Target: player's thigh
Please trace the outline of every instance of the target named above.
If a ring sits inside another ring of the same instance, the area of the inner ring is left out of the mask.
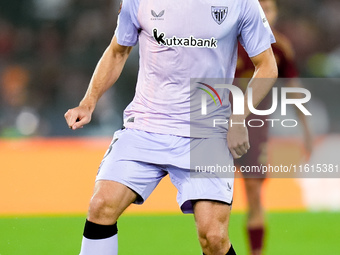
[[[99,224],[112,224],[116,222],[118,218],[130,204],[134,202],[137,198],[137,194],[132,190],[123,184],[114,181],[104,180],[98,180],[95,184],[94,192],[90,202],[89,213],[88,218],[89,220]]]
[[[167,175],[167,172],[165,171],[163,166],[154,161],[155,159],[160,160],[167,157],[166,151],[168,148],[164,148],[164,144],[159,144],[157,139],[159,135],[131,129],[124,129],[116,132],[109,148],[100,165],[96,179],[97,181],[104,180],[111,180],[125,185],[138,194],[137,199],[133,202],[140,205],[147,199],[163,177]]]
[[[228,230],[231,208],[231,206],[225,203],[217,201],[199,200],[194,203],[194,215],[197,228],[198,232],[200,238],[205,238],[210,236],[208,235],[216,236],[224,239],[228,239]]]

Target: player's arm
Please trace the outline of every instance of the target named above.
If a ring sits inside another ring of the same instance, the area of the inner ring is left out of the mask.
[[[255,67],[255,71],[253,76],[251,80],[248,85],[248,88],[252,88],[253,94],[253,103],[255,108],[258,105],[271,89],[278,75],[277,66],[275,58],[271,48],[270,48],[256,56],[251,58],[252,61]],[[250,113],[248,106],[248,96],[246,92],[245,99],[244,110],[244,115],[231,115],[229,123],[229,128],[227,136],[228,144],[230,150],[234,158],[238,158],[245,154],[250,147],[247,128],[246,125],[240,124],[238,123],[245,123],[246,118]]]
[[[92,113],[100,97],[116,82],[120,75],[127,59],[131,51],[132,47],[119,45],[115,36],[114,36],[110,44],[107,48],[103,54],[96,67],[86,93],[84,97],[81,101],[78,107],[73,108],[68,110],[65,114],[65,118],[67,123],[70,128],[74,130],[82,127],[86,124],[90,122]]]
[[[278,75],[277,64],[271,47],[262,53],[256,56],[251,58],[255,68],[254,74],[251,80],[248,85],[248,88],[252,88],[253,94],[253,99],[252,101],[255,109],[258,105],[268,93],[274,84]],[[245,112],[248,117],[250,113],[247,102],[245,102]],[[247,92],[244,99],[248,100],[248,94]]]

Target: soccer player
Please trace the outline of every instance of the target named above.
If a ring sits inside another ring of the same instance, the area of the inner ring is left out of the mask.
[[[275,40],[257,0],[216,1],[146,0],[124,0],[118,18],[118,24],[111,42],[103,54],[95,70],[87,91],[79,106],[67,111],[65,117],[69,127],[75,130],[90,122],[92,113],[100,96],[115,83],[119,76],[133,46],[139,41],[140,65],[135,96],[124,112],[124,129],[116,132],[109,148],[99,168],[84,230],[80,255],[112,255],[118,253],[117,230],[117,219],[131,203],[142,204],[165,175],[169,174],[172,182],[178,190],[177,200],[182,211],[194,214],[199,240],[204,255],[236,254],[229,240],[228,228],[233,191],[233,176],[226,178],[218,178],[211,173],[211,178],[192,178],[191,161],[201,159],[213,149],[221,154],[225,165],[233,165],[233,158],[241,157],[249,148],[247,128],[242,125],[221,125],[215,128],[209,122],[191,121],[191,116],[202,117],[200,107],[191,107],[192,97],[202,92],[190,84],[191,78],[199,84],[207,84],[207,78],[234,78],[237,58],[237,40],[243,44],[255,66],[254,78],[248,85],[253,88],[255,106],[259,103],[271,88],[277,76],[277,68],[271,45]],[[235,122],[242,122],[250,112],[245,103],[244,115],[233,115],[230,110],[229,93],[221,94],[221,106],[210,113],[211,117],[218,116]],[[198,159],[189,158],[195,150],[202,157]],[[256,78],[271,77],[261,82]]]
[[[265,221],[264,210],[261,201],[261,192],[265,176],[260,173],[243,173],[248,203],[247,231],[252,255],[258,255],[262,254],[265,231]],[[292,48],[287,38],[276,30],[274,27],[278,12],[276,0],[259,0],[268,21],[272,29],[277,42],[272,45],[273,52],[277,61],[278,69],[278,76],[281,78],[288,78],[286,86],[300,86],[295,78],[299,75],[295,66]],[[267,116],[251,115],[247,118],[262,119],[266,125],[260,128],[248,128],[251,148],[242,158],[236,160],[235,164],[242,166],[266,165],[267,161],[266,156],[267,156],[266,145],[268,141],[268,124],[265,120]],[[254,71],[254,65],[243,48],[239,46],[238,55],[238,62],[235,76],[238,78],[251,78]],[[304,115],[298,109],[297,113],[300,118],[304,130],[306,151],[310,153],[312,145],[311,133],[309,129]],[[257,109],[270,109],[270,96],[266,96],[259,105]],[[238,82],[238,86],[245,91],[247,86],[242,79]]]

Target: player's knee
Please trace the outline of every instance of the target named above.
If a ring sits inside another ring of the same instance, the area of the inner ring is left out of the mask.
[[[91,198],[91,199],[89,208],[88,219],[93,222],[97,222],[99,223],[103,221],[107,221],[107,219],[110,219],[110,221],[115,221],[118,219],[114,219],[115,215],[115,208],[113,204],[106,198],[104,196],[96,195]]]
[[[225,231],[219,230],[211,230],[207,231],[202,231],[199,235],[199,240],[201,244],[202,248],[205,253],[221,254],[225,254],[226,252],[226,248],[229,244],[229,240],[228,235]]]

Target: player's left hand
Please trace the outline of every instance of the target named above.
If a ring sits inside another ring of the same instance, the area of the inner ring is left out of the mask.
[[[229,149],[232,155],[235,159],[239,158],[246,153],[250,147],[248,133],[247,127],[241,124],[232,124],[234,125],[229,124],[229,129],[227,135],[227,140]]]

